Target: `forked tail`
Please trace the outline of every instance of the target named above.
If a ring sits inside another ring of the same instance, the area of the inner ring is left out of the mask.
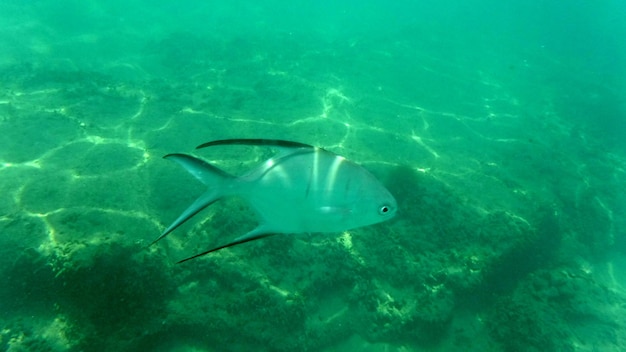
[[[175,161],[185,168],[192,175],[210,188],[198,198],[155,240],[150,244],[154,244],[169,234],[179,226],[199,212],[225,195],[224,190],[228,188],[228,184],[232,182],[236,177],[204,161],[189,155],[183,154],[167,154],[164,158]]]

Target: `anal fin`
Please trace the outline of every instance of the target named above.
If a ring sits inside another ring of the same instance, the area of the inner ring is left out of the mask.
[[[179,261],[176,263],[178,264],[194,259],[225,248],[230,247],[252,241],[275,235],[277,233],[271,233],[263,232],[258,228],[244,235],[237,238],[231,242],[208,250],[200,253]]]

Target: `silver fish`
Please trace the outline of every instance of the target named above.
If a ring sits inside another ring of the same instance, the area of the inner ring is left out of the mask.
[[[214,141],[202,144],[197,149],[220,145],[241,145],[270,146],[278,149],[279,153],[239,178],[195,157],[184,154],[167,154],[164,158],[175,161],[208,187],[207,191],[192,203],[153,243],[157,242],[203,209],[225,196],[238,196],[246,200],[258,215],[259,223],[256,228],[228,243],[179,261],[181,263],[221,249],[278,234],[337,232],[386,221],[396,214],[397,202],[387,189],[371,174],[360,166],[326,150],[302,143],[280,140],[256,139],[230,139]]]

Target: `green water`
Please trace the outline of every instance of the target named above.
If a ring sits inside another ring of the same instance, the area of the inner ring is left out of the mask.
[[[551,6],[538,1],[399,1],[234,1],[223,4],[195,1],[6,1],[0,3],[0,316],[0,351],[622,351],[626,349],[626,120],[626,6],[618,1],[571,1]],[[292,140],[323,147],[364,166],[382,180],[398,200],[398,215],[391,221],[342,233],[277,236],[223,250],[177,266],[174,262],[242,235],[257,225],[253,214],[240,199],[225,199],[208,208],[154,246],[147,246],[204,190],[204,186],[162,155],[175,152],[192,153],[232,172],[241,174],[272,155],[271,150],[248,147],[222,147],[194,152],[198,144],[224,138],[266,138]]]

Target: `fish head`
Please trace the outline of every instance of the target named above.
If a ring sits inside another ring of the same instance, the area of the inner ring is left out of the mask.
[[[349,199],[349,213],[344,218],[346,228],[355,228],[374,224],[386,221],[394,217],[398,208],[396,199],[394,197],[381,182],[368,172],[361,168],[359,173],[354,173],[345,187],[344,199]]]
[[[353,212],[353,217],[359,222],[359,226],[366,226],[386,221],[394,217],[397,211],[397,201],[389,191],[380,183],[376,181],[375,187],[371,185],[367,188],[363,189],[358,202],[354,205]]]

